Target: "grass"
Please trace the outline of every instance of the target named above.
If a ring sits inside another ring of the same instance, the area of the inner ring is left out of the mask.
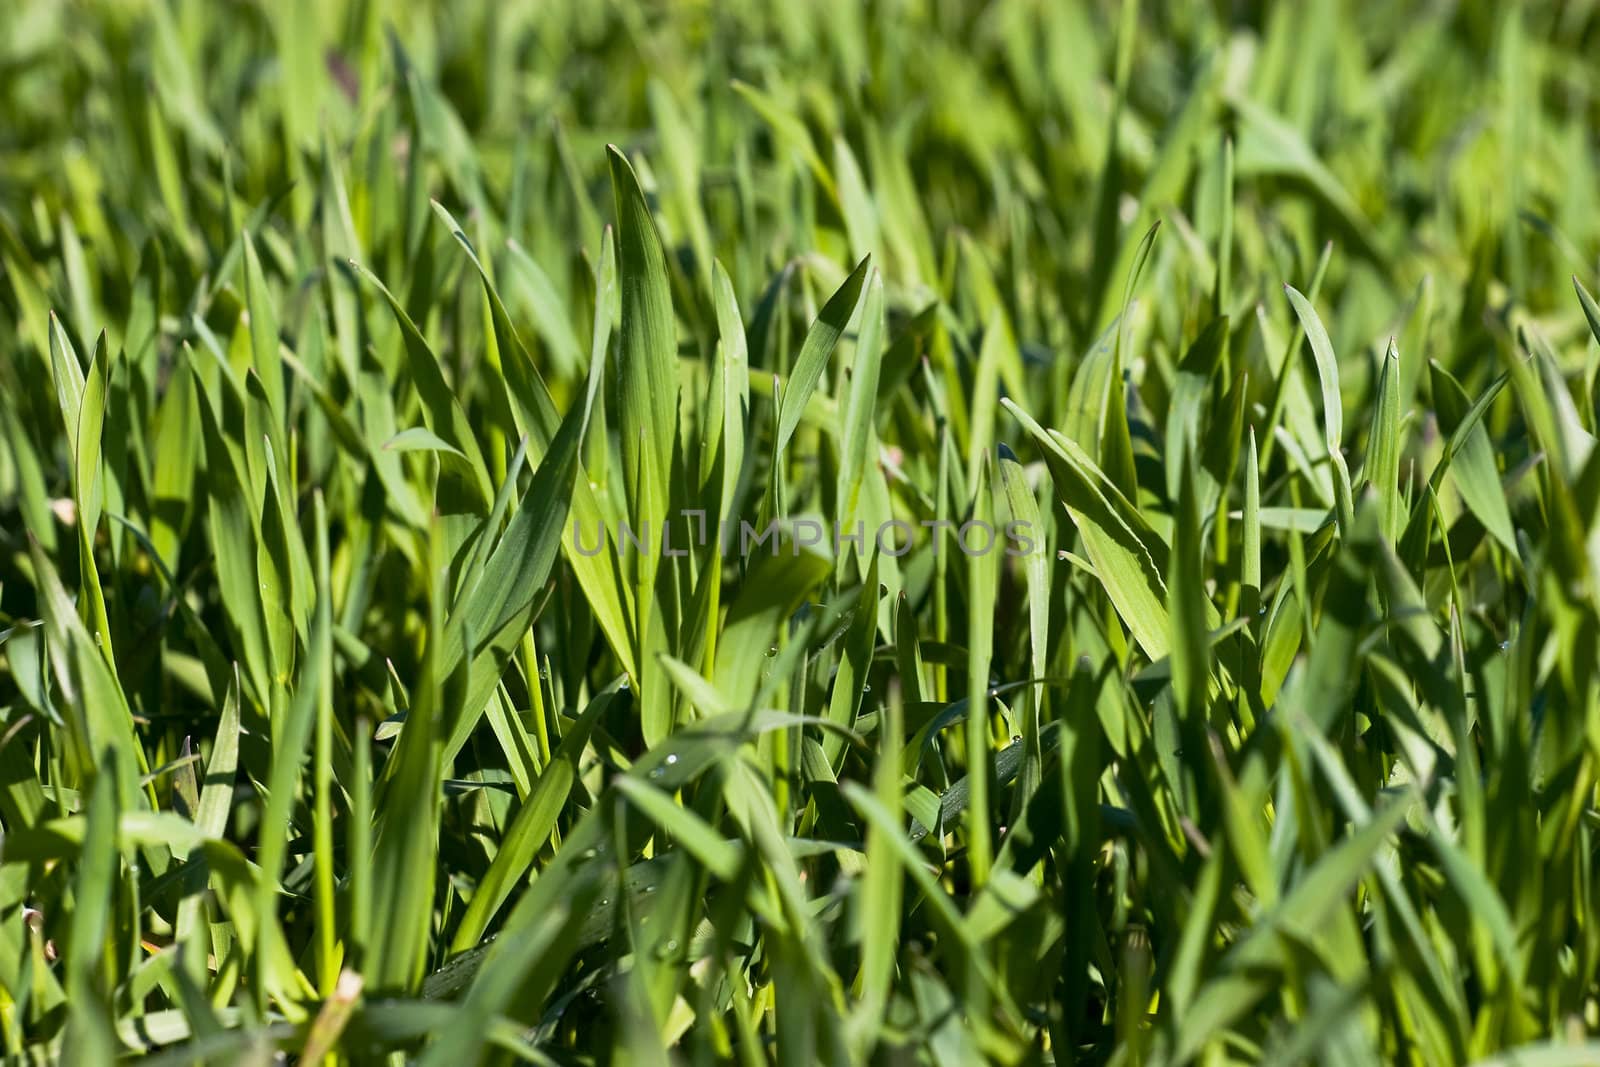
[[[1592,3],[1423,6],[967,3],[708,5],[20,0],[0,23],[0,850],[0,1046],[13,1059],[94,1063],[145,1052],[165,1062],[898,1063],[1592,1063],[1600,1029],[1600,450],[1595,449],[1600,285],[1600,12]],[[960,552],[982,522],[1028,534],[1018,551]],[[621,534],[666,528],[681,552],[638,551]],[[722,517],[736,549],[694,544],[695,523]],[[777,538],[741,552],[742,524]]]

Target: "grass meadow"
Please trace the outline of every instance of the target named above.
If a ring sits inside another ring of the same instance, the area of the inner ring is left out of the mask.
[[[1440,1064],[1563,1067],[1600,1062],[1600,305],[1600,7],[1595,2],[810,1],[8,0],[0,14],[0,1044],[9,1062],[644,1065]]]

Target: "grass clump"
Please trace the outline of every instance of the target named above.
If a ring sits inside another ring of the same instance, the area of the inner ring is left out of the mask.
[[[1589,1063],[1600,1055],[1596,773],[1600,763],[1600,450],[1596,450],[1598,13],[1586,4],[1362,10],[1328,1],[1238,11],[1183,4],[571,4],[21,0],[0,37],[0,715],[0,1045],[12,1058],[92,1063],[145,1052],[176,1062],[626,1062]]]

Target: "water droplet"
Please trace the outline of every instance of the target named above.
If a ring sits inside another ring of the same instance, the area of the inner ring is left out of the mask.
[[[620,691],[628,691],[631,687],[631,680],[625,677],[621,681],[619,687]]]
[[[778,646],[773,645],[768,648],[766,655],[770,658],[775,657],[778,653]]]
[[[599,907],[605,907],[609,906],[611,902],[609,898],[602,898],[599,902]]]
[[[665,773],[664,769],[659,766],[649,771],[649,778],[654,779],[659,779],[663,777]]]
[[[1500,642],[1499,646],[1500,650],[1504,651],[1509,650],[1511,643],[1508,639],[1504,641]]]
[[[678,942],[674,939],[668,939],[667,941],[659,943],[656,948],[656,954],[658,959],[665,959],[669,957],[677,950]]]
[[[669,766],[677,764],[679,756],[675,753],[669,753],[665,758],[665,764]]]
[[[1263,615],[1267,614],[1268,610],[1268,605],[1261,605],[1258,609],[1258,614]]]
[[[657,890],[657,886],[653,884],[644,887],[643,893],[648,894],[654,894]]]
[[[580,855],[580,859],[586,861],[592,860],[596,858],[599,852],[594,848],[590,848],[583,851]]]
[[[1023,740],[1022,735],[1018,734],[1013,734],[1011,738],[1011,743],[1014,744],[1019,743]]]
[[[870,683],[863,683],[862,688],[862,694],[870,693],[872,689]]]

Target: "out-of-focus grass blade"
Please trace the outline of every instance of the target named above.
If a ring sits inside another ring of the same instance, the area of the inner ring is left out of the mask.
[[[718,648],[712,680],[733,706],[743,708],[754,698],[766,661],[775,653],[778,631],[811,590],[832,571],[829,561],[809,550],[800,550],[798,555],[752,546],[751,554],[759,554],[742,589],[729,608]]]
[[[859,260],[867,258],[879,250],[879,223],[877,210],[864,176],[848,142],[843,137],[834,137],[834,172],[837,181],[841,210],[844,216],[853,257]]]
[[[425,338],[403,306],[375,274],[360,264],[352,262],[350,267],[380,292],[389,306],[401,331],[411,376],[423,404],[429,428],[464,454],[473,476],[464,487],[469,505],[479,515],[486,513],[493,498],[492,483],[480,449],[465,412],[444,378],[439,362]]]
[[[575,373],[582,363],[581,345],[559,296],[547,274],[521,245],[511,241],[507,246],[502,281],[514,301],[519,295],[549,353],[553,373],[563,377]]]
[[[768,93],[744,82],[735,80],[732,86],[773,128],[779,139],[800,156],[818,182],[832,198],[836,196],[833,178],[818,152],[805,124]]]
[[[1192,171],[1196,145],[1208,128],[1208,122],[1219,104],[1218,88],[1225,64],[1208,55],[1199,63],[1178,110],[1168,125],[1140,194],[1138,211],[1130,226],[1122,230],[1126,237],[1118,243],[1108,234],[1117,249],[1116,257],[1094,281],[1100,294],[1091,329],[1106,329],[1116,308],[1116,281],[1129,276],[1146,234],[1162,212],[1179,196]],[[1139,243],[1130,239],[1134,233],[1142,234]],[[1136,17],[1130,17],[1130,25],[1136,25]]]
[[[1363,214],[1351,195],[1305,141],[1300,132],[1277,115],[1245,97],[1229,93],[1228,104],[1242,121],[1236,156],[1238,168],[1241,174],[1278,173],[1299,177],[1312,187],[1360,244],[1364,253],[1381,265],[1386,263],[1373,227]]]

